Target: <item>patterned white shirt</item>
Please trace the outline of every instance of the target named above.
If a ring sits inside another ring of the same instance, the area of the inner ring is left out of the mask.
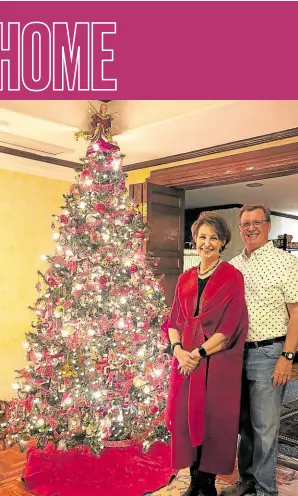
[[[233,258],[230,262],[234,267],[241,271],[244,277],[245,285],[245,294],[249,317],[249,328],[247,340],[251,342],[275,338],[286,335],[289,318],[286,303],[298,303],[298,258],[291,254],[281,249],[274,247],[272,241],[270,241],[253,252],[248,258],[244,249],[240,255]]]

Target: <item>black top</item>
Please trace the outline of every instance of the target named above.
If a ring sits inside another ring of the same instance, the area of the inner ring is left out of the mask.
[[[207,283],[211,276],[208,277],[204,279],[198,279],[198,298],[196,310],[194,315],[195,317],[198,316],[199,312],[200,299],[205,288]]]

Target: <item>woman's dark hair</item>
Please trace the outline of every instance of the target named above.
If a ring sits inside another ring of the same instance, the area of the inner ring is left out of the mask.
[[[231,230],[225,219],[220,215],[215,212],[202,212],[197,220],[193,224],[191,228],[192,235],[194,243],[196,241],[199,230],[202,225],[207,224],[214,228],[220,241],[224,243],[220,251],[223,251],[231,240]]]

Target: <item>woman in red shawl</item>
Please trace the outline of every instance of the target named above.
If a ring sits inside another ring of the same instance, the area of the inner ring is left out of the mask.
[[[200,265],[183,273],[179,278],[170,315],[165,327],[170,340],[173,354],[173,363],[169,391],[166,420],[167,426],[172,436],[172,466],[178,469],[190,467],[191,483],[184,496],[216,496],[215,479],[217,474],[229,474],[233,472],[236,452],[239,420],[243,351],[248,328],[248,318],[245,301],[243,276],[238,270],[220,258],[220,254],[231,239],[231,231],[223,218],[216,213],[206,212],[192,225],[192,235],[201,259]]]

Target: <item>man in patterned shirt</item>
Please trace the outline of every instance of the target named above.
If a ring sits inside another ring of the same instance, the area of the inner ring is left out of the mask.
[[[225,496],[242,496],[246,494],[257,494],[257,496],[276,496],[278,492],[276,482],[277,445],[281,406],[285,385],[290,378],[293,360],[298,343],[298,260],[294,255],[274,247],[272,241],[268,240],[270,228],[270,210],[263,204],[245,205],[239,211],[240,232],[246,247],[241,254],[232,259],[230,263],[243,273],[245,284],[245,293],[249,316],[249,331],[244,353],[244,360],[240,428],[240,440],[238,454],[238,462],[240,478],[236,485],[229,486],[220,493]]]

